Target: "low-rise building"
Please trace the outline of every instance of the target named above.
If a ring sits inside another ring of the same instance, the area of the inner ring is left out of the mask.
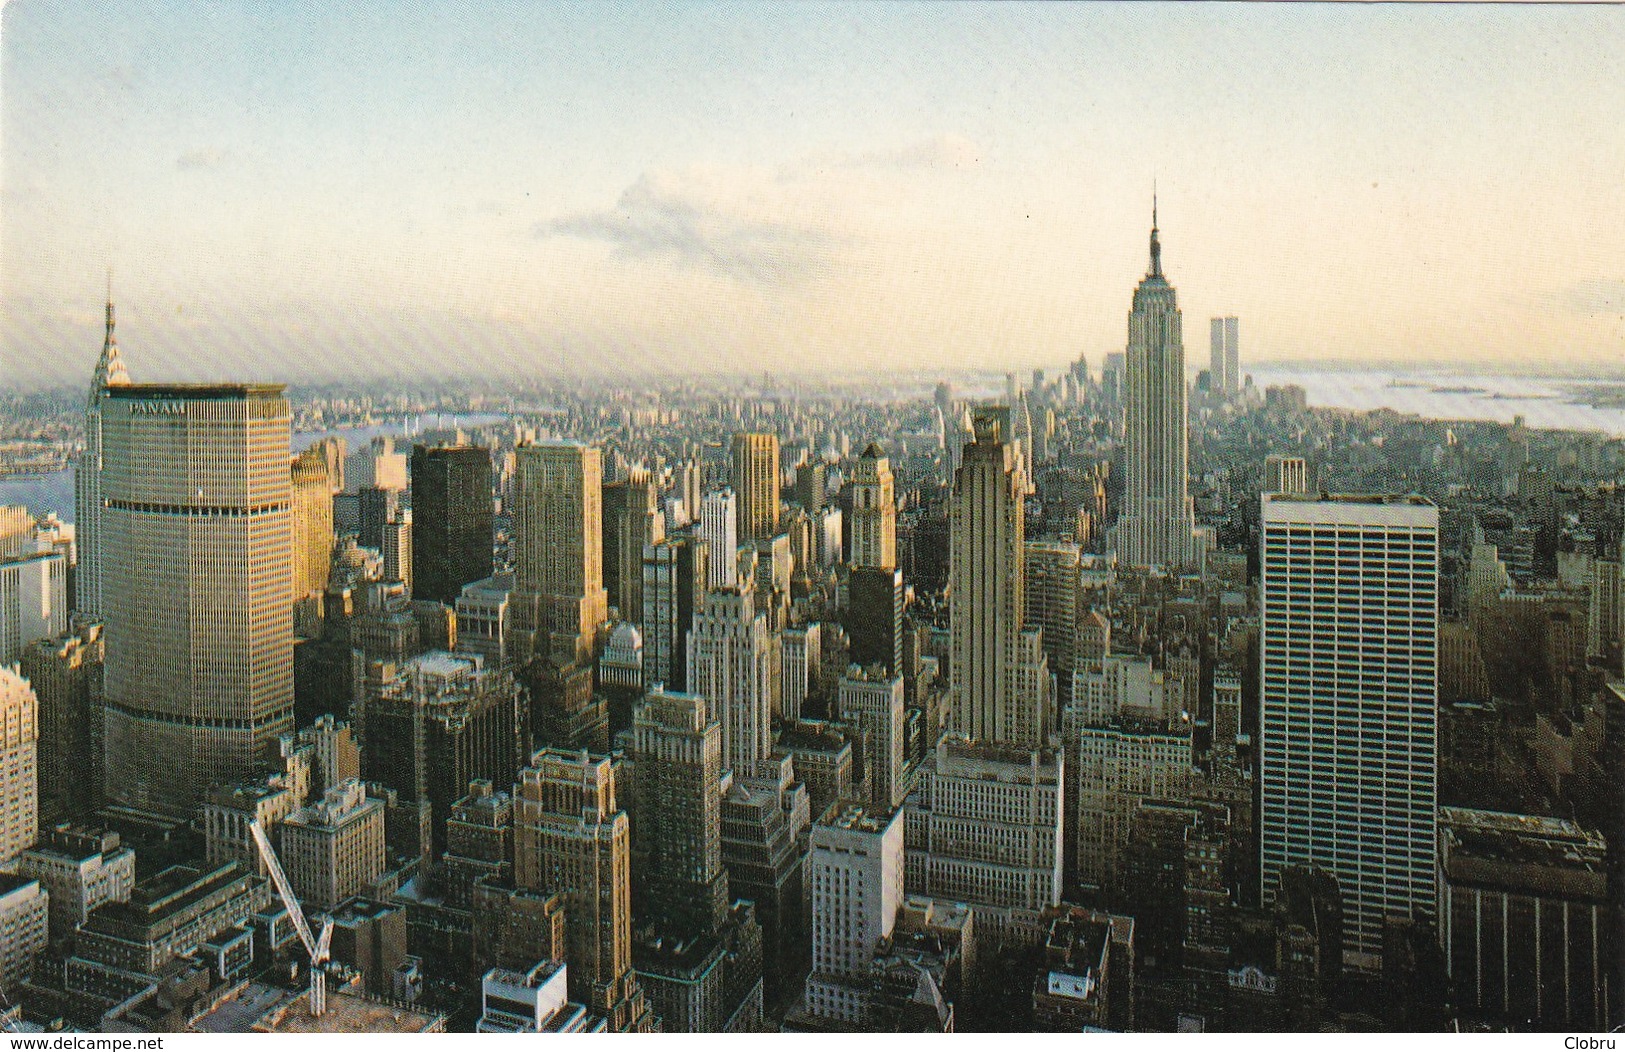
[[[18,985],[28,978],[35,957],[46,948],[49,938],[48,918],[49,894],[36,879],[0,873],[0,992],[14,993]]]
[[[1605,837],[1564,819],[1444,807],[1439,818],[1440,911],[1438,932],[1458,1005],[1466,1015],[1503,1023],[1512,1021],[1572,1029],[1605,1029],[1610,1021],[1604,1013],[1619,994],[1609,986],[1617,948],[1609,921]]]
[[[363,785],[353,778],[326,792],[321,801],[291,813],[282,823],[280,857],[292,886],[307,910],[326,910],[370,888],[386,868],[384,801],[369,798]]]
[[[36,879],[48,891],[50,902],[50,935],[54,941],[70,934],[88,917],[90,911],[107,902],[127,900],[135,884],[135,853],[122,845],[118,833],[80,828],[65,823],[45,831],[39,842],[20,857],[17,872],[21,877]]]

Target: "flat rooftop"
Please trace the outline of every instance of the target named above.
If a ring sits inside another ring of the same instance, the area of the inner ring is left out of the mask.
[[[378,1002],[343,992],[328,991],[327,1010],[321,1017],[313,1017],[309,1012],[308,992],[302,992],[270,1010],[253,1024],[253,1030],[269,1033],[419,1033],[444,1031],[445,1016],[424,1012],[408,1007]]]
[[[840,802],[827,812],[827,817],[817,824],[830,827],[868,833],[880,833],[885,831],[892,823],[896,816],[895,811],[872,812],[863,805],[855,802]]]
[[[6,895],[32,884],[37,884],[37,879],[24,877],[8,873],[0,873],[0,896]]]
[[[281,396],[285,390],[285,384],[269,383],[148,383],[114,385],[105,389],[106,397],[124,400],[168,399],[173,400],[238,400],[250,397],[270,397]]]
[[[1440,809],[1439,824],[1446,854],[1453,860],[1469,857],[1493,862],[1514,863],[1597,873],[1603,873],[1607,846],[1603,834],[1588,830],[1569,820],[1553,817],[1524,815],[1465,808],[1446,807]]]
[[[428,652],[408,660],[403,667],[416,669],[426,675],[445,677],[452,677],[474,671],[479,668],[480,662],[473,657],[438,650]]]

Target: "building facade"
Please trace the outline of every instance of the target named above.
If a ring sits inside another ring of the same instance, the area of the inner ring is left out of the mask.
[[[520,658],[551,656],[563,661],[591,662],[595,658],[600,627],[608,620],[608,596],[604,586],[602,452],[596,447],[571,442],[553,441],[523,444],[517,451],[514,508],[514,547],[515,589],[511,600]]]
[[[781,480],[779,441],[777,435],[768,433],[736,433],[732,440],[732,488],[738,499],[738,525],[740,541],[771,538],[779,532]]]
[[[452,606],[465,585],[490,577],[493,571],[493,508],[490,451],[474,446],[414,446],[411,457],[413,596]]]
[[[812,968],[805,985],[805,1007],[811,1016],[853,1026],[868,1022],[872,992],[871,970],[877,945],[892,934],[904,891],[904,824],[901,812],[889,809],[868,810],[855,804],[840,805],[824,820],[812,826],[809,871],[809,895],[811,903]]]
[[[0,869],[8,868],[35,840],[37,832],[37,772],[38,701],[30,683],[10,667],[0,665]]]
[[[614,766],[609,758],[543,750],[520,772],[515,797],[515,883],[519,888],[543,891],[564,896],[571,997],[605,1018],[614,1032],[642,1032],[654,1024],[631,966],[631,915],[630,829],[628,817],[617,805]]]
[[[293,729],[292,510],[289,406],[280,385],[124,385],[110,389],[103,406],[102,543],[105,560],[105,793],[111,802],[176,818],[190,817],[210,785],[240,782],[253,773],[279,735]]]
[[[349,780],[327,790],[320,800],[289,814],[280,825],[280,858],[296,894],[307,909],[330,910],[347,899],[370,890],[386,866],[384,801],[370,798],[359,780]]]
[[[1265,903],[1272,902],[1284,867],[1303,864],[1321,865],[1338,879],[1345,910],[1345,958],[1355,967],[1372,968],[1380,960],[1384,920],[1391,915],[1431,919],[1435,912],[1438,596],[1438,508],[1421,498],[1339,497],[1316,499],[1275,494],[1263,497],[1261,596],[1261,871]]]

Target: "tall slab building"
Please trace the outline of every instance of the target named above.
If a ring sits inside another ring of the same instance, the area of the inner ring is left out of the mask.
[[[454,605],[464,586],[490,577],[493,569],[493,510],[490,451],[474,446],[414,446],[411,458],[413,597]]]
[[[115,309],[110,295],[107,303],[104,344],[93,377],[85,416],[85,446],[75,463],[75,515],[77,562],[74,605],[77,612],[89,619],[101,618],[103,598],[102,572],[103,560],[101,475],[103,467],[102,408],[109,388],[127,385],[130,380],[115,337]]]
[[[1239,364],[1239,319],[1234,316],[1212,318],[1210,324],[1210,389],[1215,395],[1228,399],[1236,397],[1240,389]]]
[[[1129,318],[1123,399],[1125,408],[1125,505],[1111,536],[1111,547],[1121,562],[1133,566],[1158,566],[1177,571],[1200,571],[1205,563],[1206,535],[1196,530],[1193,503],[1188,493],[1188,410],[1182,325],[1175,289],[1164,276],[1154,205],[1150,245],[1150,270],[1136,289]]]
[[[104,742],[106,796],[110,802],[178,818],[190,817],[210,785],[239,783],[251,777],[278,736],[293,729],[293,533],[289,405],[280,384],[124,385],[109,387],[102,411],[101,535],[106,652]]]
[[[778,533],[780,520],[779,511],[781,484],[779,439],[776,435],[768,433],[736,433],[732,440],[732,473],[733,489],[738,498],[739,534],[741,540],[769,539]]]
[[[608,598],[604,583],[602,451],[596,447],[568,441],[546,441],[524,444],[517,449],[514,507],[515,622],[517,630],[526,637],[519,647],[521,655],[554,656],[565,662],[593,660],[598,630],[608,619]]]
[[[1263,496],[1261,595],[1261,871],[1264,900],[1273,901],[1286,866],[1318,864],[1338,879],[1344,909],[1345,959],[1354,967],[1373,968],[1380,961],[1385,917],[1431,917],[1435,910],[1439,509],[1421,497],[1334,497],[1314,499],[1284,493]]]

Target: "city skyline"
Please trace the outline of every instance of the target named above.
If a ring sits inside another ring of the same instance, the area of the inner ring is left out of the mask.
[[[332,11],[172,0],[0,0],[0,571],[0,1031],[39,1034],[296,1033],[1169,1034],[1625,1031],[1625,298],[1620,6],[765,3],[344,5]]]
[[[401,12],[380,4],[319,16],[161,4],[132,13],[76,3],[25,3],[4,11],[4,292],[8,306],[0,369],[18,390],[74,384],[101,323],[103,272],[110,266],[132,349],[148,378],[330,380],[387,374],[556,375],[859,371],[882,355],[899,369],[1024,369],[1122,350],[1120,289],[1136,276],[1153,179],[1190,317],[1246,317],[1242,362],[1368,361],[1602,372],[1617,366],[1625,318],[1616,247],[1625,219],[1611,181],[1625,155],[1621,102],[1605,86],[1625,29],[1616,8],[1041,6],[692,6],[607,12],[595,7],[499,8],[479,22],[454,6]]]

